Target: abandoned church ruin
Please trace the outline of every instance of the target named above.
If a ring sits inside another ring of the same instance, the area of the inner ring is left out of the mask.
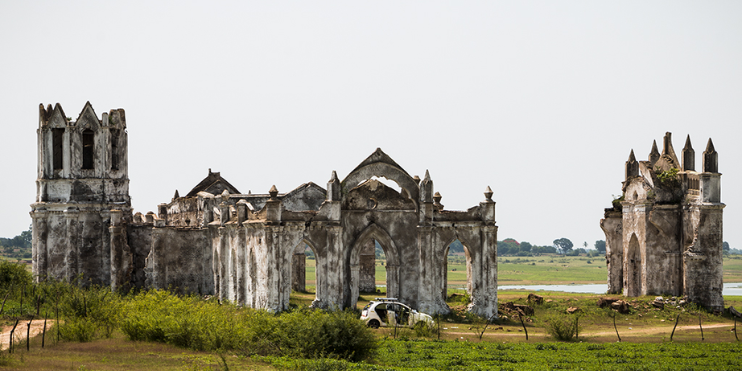
[[[316,307],[334,309],[355,307],[360,291],[375,291],[375,267],[374,244],[379,243],[386,256],[386,293],[427,313],[446,313],[447,259],[449,245],[458,239],[465,247],[470,311],[487,318],[497,313],[497,230],[492,192],[487,188],[484,201],[465,211],[446,211],[427,171],[423,180],[410,175],[379,148],[341,180],[333,170],[326,189],[309,182],[285,194],[272,187],[267,194],[242,194],[218,173],[209,171],[207,177],[182,198],[177,191],[172,201],[158,205],[156,213],[133,213],[129,193],[126,120],[123,108],[109,111],[99,119],[88,102],[75,122],[67,118],[60,105],[39,108],[37,199],[32,205],[33,231],[33,271],[38,279],[50,278],[71,280],[81,275],[86,282],[122,289],[130,287],[174,288],[181,291],[212,295],[247,306],[275,311],[287,310],[292,288],[304,288],[305,245],[310,247],[316,258]],[[399,190],[376,180],[381,177],[396,182]]]
[[[721,201],[721,175],[718,170],[718,155],[710,138],[703,154],[701,172],[695,171],[695,154],[688,136],[679,161],[673,149],[670,132],[665,134],[661,155],[654,141],[648,161],[637,161],[632,150],[626,165],[621,198],[614,201],[614,207],[605,210],[605,215],[600,224],[606,236],[606,255],[608,270],[608,292],[632,296],[665,294],[678,296],[686,295],[689,300],[712,310],[723,310],[722,283],[722,214],[725,206]]]

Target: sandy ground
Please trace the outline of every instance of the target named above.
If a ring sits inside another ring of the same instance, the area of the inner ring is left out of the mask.
[[[28,320],[23,320],[19,322],[14,334],[14,344],[18,344],[20,340],[25,341],[28,329]],[[2,332],[0,335],[0,350],[5,350],[9,348],[10,333],[13,327],[11,326],[2,327]],[[30,337],[33,337],[43,332],[44,324],[43,318],[38,320],[33,320],[30,329]],[[47,331],[51,328],[54,322],[53,320],[47,320]]]

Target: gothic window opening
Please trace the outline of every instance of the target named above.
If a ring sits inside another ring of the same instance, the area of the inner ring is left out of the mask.
[[[118,151],[119,133],[118,129],[112,129],[111,132],[111,170],[119,170],[119,155]]]
[[[94,167],[94,132],[88,129],[84,131],[82,135],[83,153],[82,169],[93,169]]]
[[[63,137],[65,129],[61,128],[52,129],[52,154],[53,170],[61,170],[63,167]]]

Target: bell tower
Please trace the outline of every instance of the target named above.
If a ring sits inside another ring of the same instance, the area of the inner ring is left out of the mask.
[[[109,285],[111,281],[111,210],[119,210],[122,223],[131,220],[131,205],[129,191],[126,121],[124,109],[112,110],[98,118],[91,104],[87,102],[75,121],[66,116],[60,104],[39,107],[39,125],[37,131],[38,163],[36,203],[32,204],[33,232],[33,273],[39,279],[49,278],[70,280],[80,277],[87,284]]]

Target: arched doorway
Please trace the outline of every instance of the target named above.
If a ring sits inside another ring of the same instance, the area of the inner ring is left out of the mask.
[[[366,272],[364,279],[368,282],[370,279],[370,264],[371,256],[369,252],[373,247],[374,251],[374,283],[383,283],[386,288],[385,297],[399,297],[399,254],[396,246],[386,231],[379,227],[375,224],[371,224],[359,235],[350,251],[349,261],[348,265],[349,269],[350,279],[349,296],[346,301],[347,306],[352,308],[355,307],[360,293],[361,286],[362,256],[366,256],[367,267],[363,270]],[[383,252],[383,266],[376,264],[375,253],[377,244],[380,249],[380,256]],[[364,285],[369,286],[368,283]]]
[[[293,249],[291,274],[292,290],[298,293],[304,293],[315,294],[315,301],[320,297],[322,281],[322,269],[321,258],[317,253],[316,249],[307,240],[303,240]]]
[[[626,257],[626,269],[625,276],[626,282],[626,296],[640,296],[642,293],[642,260],[641,251],[637,235],[632,233],[628,246]]]
[[[443,276],[441,291],[442,298],[445,302],[468,304],[470,295],[472,294],[471,269],[471,258],[468,247],[457,238],[448,245],[444,251],[444,256],[442,260]]]

